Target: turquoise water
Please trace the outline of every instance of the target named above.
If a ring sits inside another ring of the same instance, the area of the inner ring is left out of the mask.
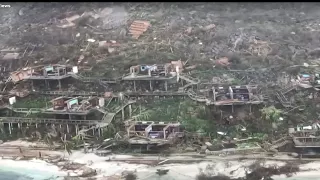
[[[55,175],[49,174],[51,175],[46,175],[46,174],[42,172],[39,175],[38,173],[40,172],[28,172],[24,171],[19,173],[14,170],[15,171],[9,170],[4,170],[0,169],[0,179],[3,180],[60,180],[64,178],[53,176]]]
[[[52,170],[53,168],[48,166],[47,168],[45,164],[37,163],[25,163],[21,164],[21,162],[17,161],[18,162],[6,161],[2,162],[0,161],[1,162],[0,167],[0,180],[62,180],[63,178],[60,173],[59,173],[54,170]],[[57,175],[59,174],[60,176]]]
[[[1,180],[32,180],[32,178],[27,176],[25,176],[21,174],[15,173],[11,171],[6,171],[0,170],[0,174]]]
[[[274,178],[274,180],[319,180],[320,178],[320,177],[292,177],[288,178]]]

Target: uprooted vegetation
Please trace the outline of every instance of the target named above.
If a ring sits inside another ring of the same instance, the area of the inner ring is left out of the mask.
[[[285,175],[288,177],[290,177],[295,173],[299,171],[299,168],[297,164],[288,163],[283,166],[280,167],[275,165],[271,166],[267,166],[263,165],[264,164],[260,162],[256,162],[245,168],[246,169],[246,173],[245,177],[234,178],[223,175],[217,175],[216,176],[214,172],[212,172],[213,168],[209,166],[206,168],[205,172],[202,171],[196,178],[196,180],[258,180],[262,179],[269,180],[273,180],[272,176],[281,175]]]
[[[8,35],[2,38],[5,46],[18,46],[24,54],[21,64],[49,63],[58,62],[94,66],[95,72],[105,73],[107,69],[115,73],[112,69],[124,71],[128,66],[139,63],[157,63],[180,59],[187,60],[192,64],[210,64],[206,69],[211,69],[213,61],[226,56],[230,59],[232,67],[241,69],[250,68],[267,68],[271,72],[273,67],[284,67],[289,65],[300,64],[310,57],[318,55],[314,50],[317,43],[317,28],[308,17],[307,11],[311,12],[315,6],[310,4],[302,6],[295,4],[291,7],[286,4],[272,4],[263,6],[255,4],[228,4],[228,8],[222,3],[212,3],[204,5],[200,3],[193,3],[187,4],[173,3],[169,4],[165,3],[120,3],[116,4],[108,3],[99,4],[91,3],[66,4],[52,3],[30,4],[26,6],[17,3],[16,7],[7,9],[3,12],[7,17],[3,19],[5,26],[1,27],[0,32]],[[128,33],[128,28],[134,20],[145,20],[151,22],[151,27],[137,40],[132,39]],[[98,50],[98,41],[106,41],[110,43],[110,39],[118,43],[117,47]],[[68,18],[77,15],[82,17],[77,19],[67,28],[61,28],[61,24]],[[90,38],[97,41],[91,44],[86,41]],[[280,9],[285,7],[286,13],[281,14]],[[45,14],[39,17],[35,12]],[[296,23],[296,27],[291,27],[291,23]]]

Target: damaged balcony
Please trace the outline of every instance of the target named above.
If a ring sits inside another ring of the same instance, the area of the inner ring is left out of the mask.
[[[136,137],[141,137],[141,141],[139,141],[135,140],[135,143],[141,142],[139,143],[143,144],[143,137],[148,139],[152,139],[157,140],[155,139],[162,140],[172,140],[183,136],[183,132],[182,132],[180,127],[180,123],[173,123],[155,122],[147,121],[143,122],[139,121],[136,121],[127,128],[127,132],[129,137],[138,136]]]
[[[99,98],[97,97],[86,98],[76,97],[59,97],[49,101],[52,103],[52,107],[45,109],[43,113],[48,114],[60,114],[79,115],[87,115],[92,112],[97,111],[97,110],[103,113],[106,113],[102,111],[104,110],[100,110],[99,102]]]

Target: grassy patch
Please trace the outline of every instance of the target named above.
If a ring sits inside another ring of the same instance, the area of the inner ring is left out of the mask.
[[[39,97],[29,97],[21,99],[18,99],[16,103],[14,104],[13,105],[14,108],[45,108],[48,103],[49,106],[49,100],[51,100],[42,96]]]

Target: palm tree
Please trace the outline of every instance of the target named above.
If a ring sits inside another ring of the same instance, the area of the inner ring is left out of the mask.
[[[273,106],[268,106],[270,107],[263,107],[265,108],[261,109],[261,112],[264,118],[269,121],[274,122],[276,122],[274,123],[278,122],[280,117],[282,113],[282,110],[278,109]]]
[[[45,133],[44,140],[47,145],[49,145],[50,148],[52,148],[54,144],[53,142],[55,137],[56,139],[58,135],[58,134],[54,126],[51,126],[51,128],[48,128],[46,133],[45,131]]]
[[[262,117],[263,115],[264,119],[268,121],[268,124],[272,126],[272,134],[274,133],[274,129],[276,129],[278,125],[281,120],[279,119],[281,119],[281,115],[283,112],[282,110],[278,109],[273,106],[268,106],[270,107],[266,107],[262,109],[261,108]]]
[[[7,135],[4,129],[4,124],[2,123],[0,123],[0,131],[2,139],[1,137],[2,141],[3,140],[7,138]]]
[[[51,136],[51,132],[50,134],[49,132],[45,134],[44,139],[45,143],[49,146],[50,149],[54,146],[52,134]]]
[[[147,110],[147,111],[142,112],[134,116],[132,116],[133,119],[137,121],[145,121],[149,120],[149,119],[151,116],[152,111],[151,110]]]
[[[89,135],[86,132],[90,130],[95,128],[96,127],[92,127],[88,129],[84,129],[80,130],[76,136],[72,137],[72,141],[74,142],[75,146],[79,146],[81,144],[85,147],[86,147],[85,142],[92,139],[94,137]]]
[[[71,151],[72,147],[73,147],[71,142],[66,140],[66,134],[65,134],[63,139],[61,136],[61,140],[63,144],[65,152],[67,152],[69,155],[73,152]]]

